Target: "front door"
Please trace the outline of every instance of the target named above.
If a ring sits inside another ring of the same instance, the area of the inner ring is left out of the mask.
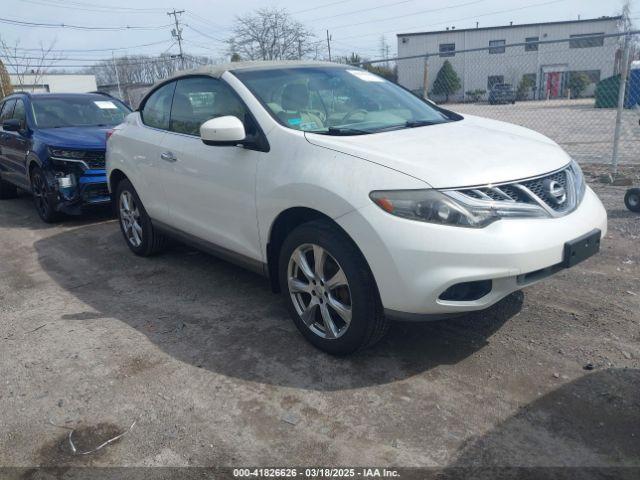
[[[13,183],[24,187],[28,187],[26,159],[30,144],[31,144],[27,126],[26,109],[23,99],[17,99],[12,116],[12,119],[20,121],[20,131],[16,132],[5,132],[6,138],[4,142],[3,151],[8,169],[7,174],[7,179]]]
[[[558,98],[561,93],[561,88],[562,72],[550,72],[546,74],[547,80],[546,89],[548,93],[548,98]]]
[[[145,102],[140,113],[144,127],[134,130],[134,134],[129,136],[126,141],[130,143],[126,146],[127,153],[132,156],[139,170],[135,178],[134,186],[143,203],[148,214],[155,220],[167,223],[170,221],[169,210],[167,203],[166,188],[173,170],[173,165],[162,156],[163,148],[162,144],[168,134],[171,105],[176,83],[175,81],[166,84],[154,91]]]
[[[4,102],[0,111],[0,174],[4,179],[13,181],[11,163],[9,157],[9,153],[11,149],[10,145],[12,138],[11,132],[3,131],[2,126],[3,122],[12,118],[12,114],[15,106],[16,101],[15,99],[11,99]]]
[[[193,77],[178,80],[172,105],[170,130],[163,141],[163,154],[172,159],[173,171],[165,185],[171,220],[171,225],[183,232],[254,260],[262,261],[259,243],[255,198],[255,186],[257,166],[264,153],[238,147],[220,147],[204,145],[199,136],[200,125],[211,118],[232,115],[242,119],[248,132],[252,129],[246,107],[236,94],[225,82],[209,77]]]

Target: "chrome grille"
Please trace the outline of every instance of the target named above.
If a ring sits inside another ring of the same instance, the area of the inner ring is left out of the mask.
[[[575,178],[576,173],[572,169],[571,165],[560,170],[541,176],[514,182],[447,191],[448,194],[466,203],[476,205],[490,205],[498,208],[502,205],[513,205],[513,203],[526,204],[541,207],[552,216],[560,216],[568,214],[576,208],[579,201],[576,189]]]

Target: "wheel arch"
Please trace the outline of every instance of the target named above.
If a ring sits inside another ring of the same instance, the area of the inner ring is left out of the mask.
[[[282,245],[288,234],[300,225],[314,221],[322,220],[330,224],[344,235],[356,248],[371,271],[367,261],[357,244],[349,234],[336,222],[332,218],[316,209],[305,207],[291,207],[281,212],[272,223],[269,233],[268,240],[266,248],[267,252],[267,272],[271,287],[274,292],[280,292],[279,277],[279,255]]]
[[[128,179],[127,175],[123,171],[119,169],[115,169],[110,172],[108,179],[108,185],[110,190],[112,194],[115,194],[119,183],[123,180]]]
[[[29,153],[27,157],[26,173],[27,179],[27,183],[30,184],[32,172],[35,167],[43,168],[43,164],[39,157],[33,153]]]

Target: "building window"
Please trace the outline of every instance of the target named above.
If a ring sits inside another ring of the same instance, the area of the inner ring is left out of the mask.
[[[571,40],[569,44],[570,48],[581,48],[602,47],[604,44],[604,33],[592,33],[588,34],[580,34],[570,35]]]
[[[487,89],[490,90],[496,85],[499,84],[503,84],[504,82],[504,76],[502,75],[494,75],[488,77],[487,85]]]
[[[506,40],[491,40],[489,43],[489,54],[501,54],[505,53],[505,48]]]
[[[539,41],[539,37],[527,37],[525,40],[525,51],[538,51],[539,44],[537,42]]]
[[[447,43],[445,44],[440,44],[439,47],[440,57],[451,57],[455,56],[455,43]]]

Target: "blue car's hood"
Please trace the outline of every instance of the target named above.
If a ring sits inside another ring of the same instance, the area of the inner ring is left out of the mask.
[[[112,127],[65,127],[61,128],[39,129],[35,135],[39,141],[51,147],[75,149],[106,149],[106,133]]]

